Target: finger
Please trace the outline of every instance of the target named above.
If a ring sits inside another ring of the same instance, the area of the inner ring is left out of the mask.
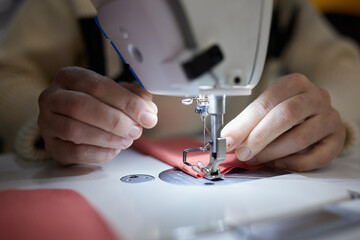
[[[51,155],[53,159],[64,165],[82,163],[103,163],[112,159],[118,155],[121,150],[120,149],[104,148],[96,146],[89,145],[83,144],[76,144],[56,138],[51,138],[47,137],[45,140],[45,145],[46,149]]]
[[[318,143],[313,146],[309,151],[304,151],[300,153],[291,155],[274,161],[273,163],[269,164],[274,167],[280,169],[287,169],[292,171],[301,172],[308,171],[323,167],[327,165],[331,161],[339,154],[342,148],[345,134],[334,134],[325,138]]]
[[[279,137],[272,142],[267,146],[258,154],[252,159],[250,161],[255,164],[261,164],[272,160],[281,158],[301,151],[305,149],[329,135],[334,132],[335,129],[339,129],[342,124],[338,114],[335,110],[326,115],[318,115],[311,117],[307,119],[302,123],[296,126]]]
[[[69,141],[78,144],[83,144],[96,146],[106,148],[123,149],[129,147],[132,143],[132,139],[120,137],[92,126],[71,118],[49,112],[43,113],[43,117],[39,120],[39,124],[41,127],[41,132],[43,136],[47,136],[55,138],[59,138],[65,141]]]
[[[142,132],[142,127],[132,120],[132,119],[122,112],[110,106],[103,103],[89,95],[79,92],[67,90],[61,90],[61,89],[48,96],[48,100],[49,106],[46,108],[53,112],[68,116],[72,118],[104,130],[112,134],[125,138],[129,138],[136,139],[140,137]]]
[[[157,112],[158,114],[158,109],[155,103],[153,101],[152,103],[153,96],[144,88],[138,83],[133,83],[121,82],[119,84],[135,94],[136,94],[142,98],[152,107],[156,114]]]
[[[289,98],[299,94],[303,93],[312,86],[312,85],[306,77],[300,74],[290,74],[279,79],[272,85],[243,111],[235,118],[224,127],[221,133],[222,136],[227,138],[227,151],[230,151],[239,146],[256,126],[275,106]]]
[[[125,113],[136,122],[146,128],[151,128],[155,126],[157,122],[157,117],[156,113],[150,105],[142,98],[108,78],[86,69],[75,67],[67,67],[59,71],[54,80],[67,89],[86,93],[115,108],[120,110]]]
[[[241,145],[235,149],[235,154],[239,160],[246,161],[250,159],[256,155],[279,136],[315,113],[317,109],[314,109],[312,104],[313,100],[305,93],[290,98],[279,104],[270,111],[251,132]]]
[[[152,101],[152,94],[151,94],[144,88],[138,83],[131,83],[125,82],[121,82],[118,84],[125,88],[136,94],[141,97],[145,99],[145,100],[149,100]]]

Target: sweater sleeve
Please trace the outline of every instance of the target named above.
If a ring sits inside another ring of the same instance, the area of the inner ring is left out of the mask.
[[[39,132],[37,128],[36,119],[38,112],[37,100],[40,93],[49,85],[58,69],[64,66],[78,64],[84,53],[80,31],[74,12],[71,8],[70,2],[65,0],[50,0],[44,1],[38,0],[25,1],[16,14],[0,42],[0,137],[4,143],[6,151],[15,151],[22,157],[31,160],[40,160],[46,158],[47,154],[42,146]]]
[[[332,27],[307,1],[299,0],[294,1],[299,9],[299,14],[295,33],[290,43],[283,56],[285,66],[291,72],[299,72],[305,75],[316,84],[326,89],[331,95],[332,104],[339,112],[347,129],[347,135],[345,144],[343,149],[343,153],[349,151],[355,144],[358,133],[358,125],[360,122],[360,110],[354,103],[360,103],[360,64],[359,49],[357,45],[351,40],[339,35]]]

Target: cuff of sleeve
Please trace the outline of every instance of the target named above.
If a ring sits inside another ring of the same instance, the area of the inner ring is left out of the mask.
[[[17,134],[15,141],[15,150],[16,154],[25,159],[29,161],[37,162],[42,161],[49,160],[50,156],[45,149],[43,141],[38,128],[37,123],[36,117],[34,117],[21,127]]]
[[[353,123],[349,121],[343,119],[343,123],[346,129],[346,137],[344,145],[340,155],[344,155],[349,153],[355,146],[358,139],[358,134],[359,130],[357,126]]]

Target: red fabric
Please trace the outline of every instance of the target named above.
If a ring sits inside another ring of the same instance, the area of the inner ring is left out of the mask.
[[[33,239],[40,240],[44,239],[48,240],[65,239],[77,239],[96,240],[101,239],[110,240],[117,239],[100,216],[86,200],[79,194],[73,190],[53,189],[42,189],[40,190],[8,190],[0,192],[0,239]]]
[[[199,174],[189,166],[185,165],[183,162],[183,150],[188,148],[192,148],[201,147],[203,143],[194,139],[188,138],[167,139],[155,140],[150,140],[143,137],[134,142],[132,146],[135,149],[145,154],[150,155],[170,165],[180,169],[185,172],[194,177],[203,177],[203,175]],[[220,170],[222,174],[225,174],[231,170],[235,168],[256,169],[262,166],[249,166],[244,162],[239,161],[236,157],[234,153],[227,153],[226,159],[219,165]],[[193,165],[197,165],[196,162],[201,161],[206,167],[209,162],[209,150],[204,152],[199,152],[187,153],[187,161]]]

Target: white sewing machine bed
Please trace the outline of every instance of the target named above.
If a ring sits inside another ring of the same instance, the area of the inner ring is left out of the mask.
[[[86,197],[105,218],[114,231],[125,239],[252,239],[286,239],[290,236],[302,238],[308,234],[312,235],[318,231],[328,232],[336,227],[350,226],[360,223],[360,200],[350,200],[357,195],[347,190],[360,191],[360,167],[354,162],[336,161],[325,169],[307,174],[285,174],[272,177],[267,176],[280,173],[261,170],[261,173],[244,172],[232,173],[233,179],[226,180],[229,184],[215,183],[202,179],[196,180],[149,156],[143,155],[132,150],[122,151],[114,160],[102,165],[81,165],[64,168],[52,163],[28,163],[18,159],[13,155],[4,155],[0,157],[0,190],[9,189],[61,188],[74,189]],[[346,236],[359,236],[360,232],[355,228],[351,231],[346,231]],[[177,184],[167,182],[176,180]],[[332,233],[327,237],[337,236]],[[324,208],[332,205],[336,206]]]

